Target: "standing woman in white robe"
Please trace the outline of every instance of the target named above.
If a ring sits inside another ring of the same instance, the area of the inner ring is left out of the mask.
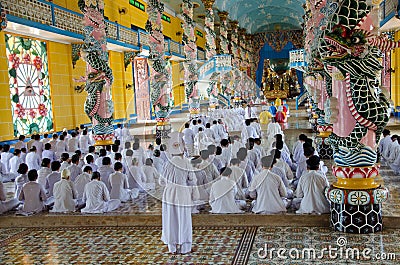
[[[162,205],[162,241],[169,246],[169,252],[174,253],[179,253],[183,254],[191,252],[192,244],[192,220],[191,216],[193,204],[192,197],[192,187],[189,187],[196,181],[191,169],[190,161],[183,157],[184,149],[184,145],[181,134],[177,132],[170,133],[168,151],[172,156],[171,160],[166,163],[160,181],[160,185],[165,186]]]
[[[61,180],[55,183],[53,189],[54,202],[54,206],[51,212],[70,212],[75,211],[76,201],[77,197],[77,193],[73,182],[69,180],[71,173],[69,169],[64,169],[61,173]]]

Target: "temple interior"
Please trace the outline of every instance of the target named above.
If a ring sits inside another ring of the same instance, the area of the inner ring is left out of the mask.
[[[400,145],[400,0],[111,0],[0,0],[0,211],[0,264],[383,264],[400,264]],[[40,208],[27,210],[36,200]],[[71,197],[72,209],[67,209],[67,198]],[[82,184],[77,180],[86,177],[88,182]]]

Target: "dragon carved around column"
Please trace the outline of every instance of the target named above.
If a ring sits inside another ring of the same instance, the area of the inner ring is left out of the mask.
[[[78,81],[85,81],[84,89],[88,94],[84,107],[85,112],[91,120],[93,127],[93,137],[99,145],[108,144],[112,143],[114,129],[112,124],[113,120],[113,115],[114,109],[111,97],[111,86],[113,82],[113,75],[108,63],[108,57],[106,39],[106,32],[107,30],[104,18],[104,1],[98,1],[78,0],[78,5],[84,16],[84,26],[85,38],[82,50],[82,57],[87,64],[86,75]]]
[[[389,119],[388,114],[389,102],[380,89],[380,72],[382,68],[381,60],[383,53],[400,45],[380,36],[376,36],[361,27],[366,20],[371,8],[365,0],[360,1],[342,0],[335,12],[328,19],[328,25],[324,32],[323,38],[320,39],[319,52],[324,63],[336,67],[345,78],[346,84],[346,99],[351,114],[356,121],[356,125],[348,136],[342,138],[334,133],[328,138],[335,152],[334,158],[337,165],[354,167],[371,166],[376,163],[377,155],[374,146],[370,146],[360,143],[370,130],[375,134],[377,142]]]

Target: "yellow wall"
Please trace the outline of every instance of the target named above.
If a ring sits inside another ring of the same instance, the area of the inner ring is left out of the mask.
[[[54,130],[59,131],[65,128],[71,129],[77,127],[74,119],[75,115],[75,109],[73,97],[75,92],[74,93],[71,81],[71,71],[72,67],[71,50],[71,46],[69,45],[52,42],[48,42],[49,69],[52,101],[54,118]]]
[[[126,118],[126,114],[125,89],[126,83],[124,79],[124,68],[123,53],[111,51],[109,56],[110,66],[113,70],[114,82],[112,86],[112,96],[114,104],[114,119],[121,119]]]
[[[123,87],[126,88],[126,84],[127,86],[128,84],[132,85],[132,88],[128,90],[127,89],[123,90],[125,91],[125,95],[126,109],[127,119],[129,119],[131,114],[135,114],[136,112],[135,107],[134,90],[133,90],[135,83],[133,77],[132,67],[133,63],[130,63],[127,68],[123,73],[124,75],[124,83]]]
[[[90,123],[90,120],[84,111],[84,105],[87,95],[87,94],[84,90],[82,93],[72,92],[72,96],[74,109],[75,116],[74,114],[74,123],[77,125]],[[74,91],[75,86],[83,84],[81,83],[76,83],[73,79],[78,79],[83,76],[85,75],[86,67],[86,63],[82,60],[81,59],[76,62],[75,68],[72,68],[71,73],[72,71],[72,76],[70,77],[70,81],[71,91]],[[70,55],[67,56],[71,57]],[[72,61],[71,64],[72,66]]]
[[[181,66],[178,62],[172,62],[172,79],[173,85],[172,83],[173,89],[172,89],[174,100],[174,101],[175,106],[182,105],[185,101],[185,95],[184,82],[182,81],[184,78],[184,71],[181,72],[179,71]]]
[[[392,99],[394,103],[394,107],[396,108],[396,106],[400,106],[400,66],[399,68],[400,62],[400,48],[399,48],[392,50],[392,67],[395,71],[395,73],[392,73],[391,84],[391,99]],[[395,40],[398,41],[400,40],[400,33],[398,30],[395,35]]]
[[[54,5],[55,4],[63,7],[80,13],[81,12],[79,8],[78,7],[77,2],[79,1],[75,0],[53,0]]]
[[[5,43],[4,32],[0,32],[0,92],[0,140],[8,140],[13,138],[13,128],[11,108],[11,103],[9,85],[8,67],[6,53],[6,47]]]

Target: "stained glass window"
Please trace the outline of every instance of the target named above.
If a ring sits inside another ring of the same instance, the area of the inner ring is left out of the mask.
[[[14,131],[14,136],[22,134],[31,134],[35,132],[46,132],[53,129],[52,107],[50,95],[50,87],[48,67],[47,44],[44,42],[23,37],[6,34],[5,36],[8,61],[8,69],[10,94],[12,105],[12,112]]]

